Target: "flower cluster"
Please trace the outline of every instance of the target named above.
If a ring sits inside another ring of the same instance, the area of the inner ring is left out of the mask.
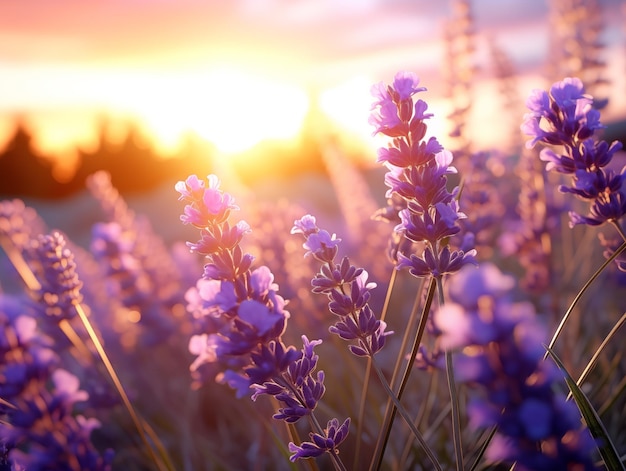
[[[72,252],[67,248],[65,238],[61,233],[55,231],[48,235],[40,235],[33,245],[41,273],[37,276],[40,281],[40,288],[36,294],[39,306],[42,306],[46,315],[58,320],[63,319],[70,319],[77,315],[74,306],[82,301],[81,289],[82,285],[76,272],[76,265]]]
[[[284,309],[285,301],[277,292],[278,287],[270,270],[264,266],[251,270],[253,257],[241,248],[240,243],[250,228],[246,222],[241,221],[232,226],[227,220],[232,210],[238,209],[232,196],[219,189],[219,180],[212,174],[206,182],[193,175],[185,181],[177,182],[176,189],[186,204],[181,220],[186,224],[192,224],[201,230],[201,239],[195,243],[187,243],[191,250],[205,256],[208,261],[204,268],[204,277],[187,294],[188,308],[198,320],[199,333],[190,340],[190,351],[198,356],[192,365],[192,371],[196,371],[205,364],[222,364],[217,378],[226,382],[241,396],[249,393],[252,381],[242,369],[253,364],[251,355],[272,341],[276,341],[283,333],[289,313]],[[255,378],[264,381],[270,379],[270,375],[264,378]]]
[[[377,318],[368,303],[371,289],[375,288],[377,284],[367,281],[368,273],[364,269],[353,266],[348,257],[343,257],[340,263],[335,262],[338,251],[338,245],[341,240],[327,231],[317,227],[316,218],[311,215],[307,215],[295,221],[291,233],[302,234],[306,239],[303,246],[307,251],[305,256],[310,255],[323,263],[320,271],[312,280],[313,292],[327,295],[329,300],[328,309],[341,319],[328,329],[343,339],[349,341],[356,340],[357,343],[349,346],[350,351],[357,356],[372,356],[383,348],[386,336],[392,333],[386,331],[387,324]]]
[[[90,434],[99,424],[98,420],[73,413],[75,403],[88,400],[88,393],[79,390],[79,380],[74,375],[59,367],[59,358],[50,339],[38,331],[36,319],[27,313],[27,306],[20,298],[0,294],[0,323],[2,327],[0,337],[0,397],[7,403],[0,408],[0,441],[8,451],[8,459],[16,469],[26,469],[109,470],[113,455],[110,451],[101,456],[91,442]]]
[[[550,146],[561,146],[559,151],[551,147],[543,148],[539,157],[547,163],[546,168],[572,177],[571,186],[561,185],[560,191],[576,195],[590,204],[589,214],[584,216],[575,212],[570,212],[570,226],[584,224],[596,226],[609,222],[617,223],[626,213],[626,194],[622,186],[626,178],[625,168],[618,173],[607,168],[616,152],[623,147],[619,140],[612,143],[594,139],[594,132],[604,127],[600,122],[600,112],[593,108],[592,96],[586,95],[582,81],[577,78],[566,78],[553,84],[548,92],[541,90],[534,90],[527,100],[526,104],[530,112],[525,115],[521,130],[533,138],[527,142],[527,147],[533,147],[537,142]]]
[[[326,429],[322,430],[312,414],[325,391],[323,370],[314,375],[318,360],[318,355],[314,353],[314,347],[322,343],[322,340],[310,341],[302,335],[303,347],[299,353],[294,347],[285,348],[281,342],[272,342],[267,346],[263,346],[260,353],[253,355],[254,366],[246,369],[246,372],[255,383],[252,387],[255,391],[252,397],[253,401],[260,395],[267,394],[275,397],[283,406],[273,418],[293,423],[306,416],[310,417],[318,432],[310,434],[313,442],[304,442],[299,445],[289,443],[289,450],[293,453],[290,458],[292,462],[298,459],[316,457],[326,453],[336,456],[338,446],[348,435],[350,419],[346,419],[340,427],[337,419],[331,419]],[[272,374],[272,379],[266,382],[267,373]]]
[[[375,134],[380,133],[392,138],[390,145],[378,150],[378,160],[388,168],[384,181],[389,188],[386,196],[397,206],[397,202],[392,200],[393,194],[401,196],[403,209],[399,211],[400,222],[394,229],[415,244],[423,244],[424,248],[422,254],[412,253],[407,255],[399,251],[397,269],[406,268],[416,277],[432,276],[437,277],[456,272],[465,265],[474,262],[475,249],[451,250],[447,240],[461,231],[458,221],[466,217],[459,209],[457,200],[458,188],[449,191],[447,187],[447,175],[457,172],[451,165],[453,158],[451,152],[445,151],[435,137],[424,140],[427,129],[425,120],[433,116],[426,112],[428,106],[421,98],[414,102],[413,95],[426,89],[419,86],[419,79],[413,73],[401,72],[395,76],[393,85],[385,86],[382,82],[372,88],[372,93],[375,97],[370,123],[375,127]]]
[[[320,344],[322,340],[310,341],[302,335],[303,347],[299,352],[292,346],[287,347],[281,340],[289,314],[284,308],[286,301],[280,296],[271,271],[265,265],[251,270],[253,257],[241,249],[240,242],[251,229],[243,220],[232,226],[227,222],[231,211],[237,209],[232,196],[219,189],[220,181],[212,174],[206,182],[193,175],[175,185],[176,189],[187,204],[180,220],[201,229],[201,241],[187,244],[192,250],[205,256],[209,262],[205,267],[203,279],[199,280],[196,287],[188,292],[189,310],[199,319],[204,332],[192,337],[189,350],[198,356],[191,367],[194,372],[204,364],[221,363],[222,369],[215,378],[226,382],[235,389],[240,397],[252,392],[252,400],[266,394],[274,397],[283,405],[273,417],[292,424],[307,416],[316,432],[311,434],[312,441],[297,445],[290,443],[291,460],[314,457],[328,452],[336,464],[339,460],[337,447],[347,436],[350,420],[346,419],[340,428],[333,426],[338,419],[332,419],[327,428],[322,429],[313,413],[325,391],[323,371],[316,371],[318,357],[314,352],[314,347]],[[326,254],[333,253],[332,241]],[[325,244],[319,239],[317,248]]]
[[[492,462],[516,463],[516,469],[540,471],[574,469],[595,470],[591,456],[595,445],[588,430],[581,426],[581,418],[577,407],[559,389],[564,387],[562,377],[553,362],[544,359],[546,337],[544,329],[537,320],[531,303],[515,303],[508,298],[514,283],[512,277],[504,275],[492,264],[484,263],[476,270],[461,270],[449,284],[449,302],[435,312],[434,321],[440,334],[441,348],[459,350],[454,359],[456,379],[470,386],[471,397],[467,407],[470,427],[475,430],[498,427],[486,453],[487,459]]]

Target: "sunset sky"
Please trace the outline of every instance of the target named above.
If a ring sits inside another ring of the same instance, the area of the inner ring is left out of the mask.
[[[174,149],[183,133],[190,130],[216,143],[226,151],[241,150],[266,137],[288,137],[296,132],[313,98],[332,121],[365,132],[370,100],[368,91],[371,84],[381,80],[390,81],[397,70],[415,70],[429,90],[428,101],[435,105],[441,97],[443,64],[442,26],[451,13],[451,1],[413,0],[46,0],[0,1],[0,147],[13,130],[16,117],[25,118],[36,135],[36,144],[44,150],[60,152],[76,145],[88,146],[95,144],[94,124],[104,116],[139,119],[164,149]],[[548,0],[477,0],[473,2],[477,29],[478,61],[489,62],[483,47],[494,38],[534,86],[543,86],[541,72],[548,46]],[[612,64],[618,69],[616,86],[624,93],[624,59],[623,0],[604,0],[610,11],[603,40],[618,52]]]

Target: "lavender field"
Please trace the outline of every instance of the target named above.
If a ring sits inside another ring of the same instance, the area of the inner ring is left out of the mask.
[[[61,202],[8,198],[0,202],[0,471],[156,470],[163,471],[242,470],[624,470],[626,461],[626,372],[623,343],[626,314],[626,154],[619,139],[608,139],[601,84],[588,65],[577,71],[566,70],[543,88],[527,89],[522,112],[496,109],[514,125],[502,148],[477,148],[467,128],[469,117],[462,105],[448,118],[429,102],[428,85],[416,71],[400,71],[371,87],[369,125],[379,144],[375,166],[359,167],[335,138],[320,144],[325,174],[305,173],[248,184],[225,164],[209,175],[185,175],[150,192],[123,198],[104,170],[90,175],[86,191]],[[447,118],[454,123],[452,136],[436,135],[437,123]],[[459,73],[457,86],[470,88]]]

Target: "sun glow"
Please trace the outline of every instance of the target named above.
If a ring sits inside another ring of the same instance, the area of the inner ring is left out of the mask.
[[[174,146],[183,134],[190,131],[211,142],[223,153],[233,153],[247,149],[265,139],[288,139],[297,135],[309,106],[308,97],[303,90],[294,85],[229,69],[221,69],[184,77],[167,89],[176,91],[168,96],[154,92],[158,99],[148,99],[137,104],[139,114],[149,129],[165,146]]]
[[[26,116],[33,116],[29,120],[35,133],[42,137],[38,139],[41,150],[65,152],[72,142],[64,143],[65,138],[75,143],[92,141],[97,137],[93,131],[85,138],[87,124],[93,128],[104,115],[116,120],[134,121],[150,135],[160,150],[175,151],[188,133],[194,133],[212,143],[222,152],[227,154],[242,151],[265,139],[290,139],[298,134],[309,106],[309,98],[303,87],[257,71],[233,67],[193,68],[149,70],[99,67],[89,68],[49,66],[42,75],[40,68],[23,70],[8,76],[10,88],[31,100],[19,111]],[[10,105],[6,110],[19,108]],[[59,129],[66,124],[67,130]]]

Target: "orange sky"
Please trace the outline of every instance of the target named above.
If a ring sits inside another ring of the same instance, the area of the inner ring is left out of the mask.
[[[27,116],[43,149],[61,151],[75,145],[94,145],[93,124],[103,115],[140,119],[165,147],[174,147],[181,133],[188,130],[218,141],[225,151],[243,148],[264,136],[281,138],[295,132],[313,97],[334,120],[365,134],[369,104],[368,85],[379,80],[389,81],[397,70],[415,70],[428,88],[431,105],[441,102],[443,61],[442,24],[450,14],[450,1],[408,0],[21,0],[0,2],[0,147],[10,133],[16,116]],[[547,47],[546,1],[538,0],[474,0],[478,47],[484,47],[489,37],[495,37],[520,70],[530,74],[530,83],[541,86],[538,67],[543,61]],[[623,32],[617,28],[619,16],[608,15],[616,23],[606,30],[608,42],[624,46]],[[605,0],[617,13],[622,0]],[[446,112],[434,110],[442,120]],[[489,60],[479,53],[477,61]]]

